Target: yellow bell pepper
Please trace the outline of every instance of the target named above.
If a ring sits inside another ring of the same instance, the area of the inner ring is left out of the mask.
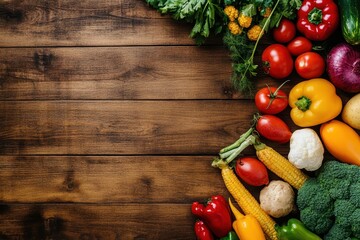
[[[333,119],[338,116],[341,112],[342,108],[342,101],[340,97],[336,94],[336,89],[334,85],[329,81],[325,79],[319,78],[307,80],[299,83],[292,88],[289,94],[289,104],[292,109],[290,113],[291,118],[295,124],[301,127],[309,127],[321,124],[328,121]]]
[[[233,205],[230,199],[229,200],[229,204],[232,211],[236,219],[233,223],[233,228],[238,236],[241,240],[266,240],[265,236],[261,227],[261,226],[255,217],[251,215],[245,215],[241,214],[239,210],[234,206]]]

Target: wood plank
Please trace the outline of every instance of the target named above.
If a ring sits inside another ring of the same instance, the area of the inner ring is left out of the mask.
[[[107,239],[111,240],[148,239],[166,240],[170,239],[187,240],[195,238],[193,228],[193,224],[195,220],[190,211],[190,204],[124,204],[102,205],[61,204],[19,205],[0,205],[0,238],[3,239],[17,240],[21,239],[32,240],[46,239],[69,240],[77,239],[84,240]]]
[[[224,99],[239,97],[237,93],[231,88],[230,78],[231,72],[231,63],[227,52],[223,47],[171,46],[151,46],[153,47],[67,48],[0,48],[0,100],[18,100],[39,99],[44,100],[87,99]]]
[[[234,90],[230,81],[231,71],[231,61],[224,47],[172,46],[149,46],[147,47],[116,47],[62,48],[0,48],[0,100],[22,100],[37,99],[41,100],[118,99],[229,99],[249,98]],[[282,82],[264,76],[259,72],[260,80],[254,82],[258,89],[268,84],[276,87]],[[287,92],[297,82],[295,77],[291,77],[294,81],[285,85],[283,90]]]
[[[256,111],[255,106],[251,100],[236,101],[232,100],[216,101],[207,100],[201,101],[192,101],[184,100],[182,101],[46,101],[4,101],[0,103],[0,153],[4,155],[20,154],[31,155],[55,155],[64,154],[79,155],[124,154],[129,155],[136,154],[154,154],[158,155],[177,154],[185,155],[190,154],[216,154],[220,148],[231,143],[249,128],[252,116]],[[288,114],[283,114],[285,121],[290,122]]]
[[[183,203],[205,199],[214,194],[228,195],[219,170],[211,167],[212,156],[85,156],[81,157],[71,156],[22,157],[18,156],[0,156],[0,198],[2,202],[13,203],[52,202],[101,203]]]
[[[168,16],[162,16],[155,10],[146,4],[145,0],[109,0],[105,1],[89,0],[84,1],[70,0],[59,0],[41,1],[29,0],[19,1],[12,0],[0,2],[0,46],[79,46],[140,45],[183,45],[194,44],[193,40],[188,37],[192,26],[184,23],[176,22]]]

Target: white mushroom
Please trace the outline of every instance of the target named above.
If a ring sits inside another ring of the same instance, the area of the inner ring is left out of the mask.
[[[283,181],[279,180],[272,180],[269,185],[265,187],[260,191],[260,195],[259,197],[260,201],[260,205],[263,210],[271,216],[277,218],[285,216],[289,214],[295,207],[295,194],[291,186],[287,183]]]

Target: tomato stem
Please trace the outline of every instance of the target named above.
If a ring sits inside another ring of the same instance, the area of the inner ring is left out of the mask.
[[[279,96],[277,95],[279,90],[288,82],[291,80],[287,80],[281,84],[275,91],[275,92],[272,93],[270,87],[267,85],[269,93],[268,97],[270,98],[269,104],[267,105],[266,109],[268,109],[276,98],[286,98],[286,96]]]

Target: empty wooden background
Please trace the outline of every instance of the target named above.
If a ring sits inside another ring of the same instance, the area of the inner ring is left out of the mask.
[[[218,170],[210,166],[212,159],[220,148],[232,142],[248,128],[255,109],[252,99],[247,99],[232,89],[230,82],[231,62],[220,38],[213,38],[206,45],[199,47],[188,36],[191,26],[161,15],[141,0],[49,0],[0,0],[0,239],[182,239],[194,239],[193,227],[194,221],[190,208],[192,201],[201,201],[215,194],[228,195]],[[275,81],[259,77],[255,80],[258,88]],[[277,149],[286,155],[287,146],[278,146]],[[285,113],[281,116],[289,123],[289,116]]]

